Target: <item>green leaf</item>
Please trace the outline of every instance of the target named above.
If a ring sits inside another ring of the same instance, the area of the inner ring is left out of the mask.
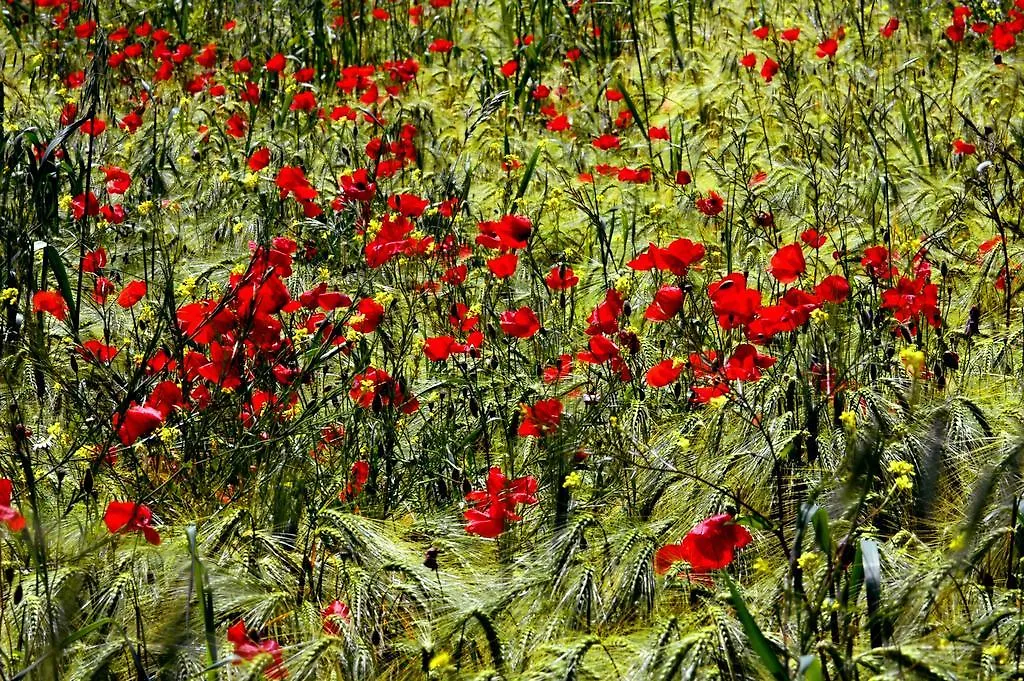
[[[771,676],[779,681],[788,681],[789,677],[785,667],[776,654],[773,648],[758,626],[746,605],[736,585],[726,572],[721,572],[723,577],[730,591],[733,606],[746,634],[751,646],[756,653]]]
[[[49,267],[53,272],[56,278],[60,292],[68,306],[72,314],[72,319],[77,321],[78,317],[77,310],[78,306],[72,289],[66,268],[56,249],[51,245],[46,245],[44,249],[44,257]]]
[[[868,606],[870,638],[873,647],[881,647],[884,642],[882,623],[879,617],[879,608],[881,601],[881,575],[879,551],[877,541],[866,538],[860,541],[861,559]]]

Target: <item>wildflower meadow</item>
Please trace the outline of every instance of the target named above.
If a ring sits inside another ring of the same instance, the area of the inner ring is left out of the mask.
[[[570,681],[1024,679],[1024,44],[1023,0],[49,0],[0,1],[0,681],[318,679]]]

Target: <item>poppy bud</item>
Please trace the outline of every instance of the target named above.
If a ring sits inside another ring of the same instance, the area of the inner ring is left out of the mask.
[[[972,306],[969,312],[969,318],[965,328],[964,334],[969,338],[980,332],[980,318],[981,314],[979,306]]]
[[[8,567],[4,569],[4,580],[9,586],[13,581],[15,575],[15,571],[13,567]]]
[[[627,317],[631,316],[632,310],[630,302],[626,301],[623,306],[623,315]]]
[[[946,351],[942,356],[942,363],[947,368],[954,371],[959,369],[959,357],[957,353],[953,351]]]
[[[438,563],[437,558],[440,551],[437,547],[431,547],[426,550],[423,565],[429,569],[437,571],[438,567]]]
[[[673,389],[674,397],[678,400],[681,396],[681,384],[677,381],[673,384]]]
[[[756,214],[754,219],[755,223],[758,227],[765,228],[774,226],[774,215],[769,211],[764,211]]]

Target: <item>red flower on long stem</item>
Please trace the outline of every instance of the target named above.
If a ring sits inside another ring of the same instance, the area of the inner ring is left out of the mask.
[[[536,503],[537,480],[532,476],[525,476],[510,481],[498,467],[492,467],[489,471],[486,490],[473,491],[466,495],[466,499],[473,507],[463,513],[467,521],[466,532],[488,538],[495,538],[504,532],[509,522],[517,522],[522,518],[514,512],[519,505],[531,505]]]
[[[734,522],[731,514],[719,514],[703,520],[688,533],[681,543],[662,546],[655,554],[655,569],[658,574],[663,574],[669,571],[676,562],[684,561],[690,564],[692,574],[699,575],[728,566],[734,558],[735,550],[742,548],[751,543],[752,537],[745,527]]]
[[[154,545],[158,545],[162,542],[159,533],[151,526],[152,518],[152,511],[144,504],[127,501],[110,501],[104,515],[104,521],[108,529],[112,533],[142,532],[147,542]]]

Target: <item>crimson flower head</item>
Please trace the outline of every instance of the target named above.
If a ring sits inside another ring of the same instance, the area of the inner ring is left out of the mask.
[[[117,195],[124,194],[131,185],[132,179],[129,173],[116,166],[107,166],[100,169],[104,172],[107,193]]]
[[[880,279],[890,279],[897,274],[898,270],[892,266],[892,261],[896,254],[891,254],[885,246],[877,245],[869,247],[864,251],[864,255],[861,260],[861,265],[867,270],[869,274]]]
[[[669,385],[675,382],[679,377],[686,365],[685,362],[675,359],[670,358],[662,361],[656,364],[649,369],[645,375],[645,381],[650,387],[657,388],[661,388]]]
[[[793,243],[781,248],[771,257],[769,271],[780,283],[789,284],[795,282],[806,269],[806,263],[800,244]]]
[[[799,39],[800,34],[801,30],[799,27],[795,27],[784,30],[780,34],[780,38],[784,40],[789,42],[793,42]]]
[[[147,294],[147,284],[143,281],[135,280],[127,284],[122,290],[117,299],[117,304],[124,308],[130,308],[140,301]]]
[[[415,397],[406,396],[400,384],[392,378],[385,371],[371,366],[361,373],[354,376],[352,387],[349,393],[350,398],[359,406],[366,409],[372,408],[376,410],[393,405],[400,408],[403,413],[411,413],[417,411],[419,404]]]
[[[545,278],[546,285],[553,290],[564,290],[569,289],[577,285],[580,281],[578,276],[576,276],[572,269],[563,264],[553,266]]]
[[[33,299],[33,312],[46,312],[52,315],[57,319],[63,321],[67,317],[68,307],[63,297],[59,292],[53,291],[39,291],[34,294]]]
[[[139,439],[151,433],[162,424],[164,416],[160,411],[153,407],[133,404],[125,412],[123,416],[115,413],[112,419],[113,425],[117,430],[118,435],[124,446],[131,446]]]
[[[268,166],[270,159],[270,150],[265,147],[260,147],[253,152],[249,157],[247,161],[247,165],[252,172],[257,172]]]
[[[540,328],[540,324],[536,315],[531,308],[526,305],[514,311],[510,310],[503,312],[500,316],[500,326],[503,332],[507,335],[522,339],[526,339],[535,335]]]
[[[834,38],[828,38],[818,45],[816,51],[817,58],[831,58],[835,57],[838,47],[838,41]]]
[[[104,521],[108,529],[112,533],[141,532],[149,544],[159,545],[161,541],[160,534],[151,526],[152,520],[152,512],[146,505],[128,501],[110,501],[104,515]]]
[[[976,151],[976,145],[968,143],[958,138],[952,144],[954,153],[963,156],[973,155]]]
[[[667,285],[662,285],[655,294],[652,302],[646,309],[644,316],[648,320],[660,322],[667,321],[675,316],[679,311],[682,305],[684,294],[680,287]]]
[[[685,276],[689,268],[701,260],[705,254],[705,248],[702,243],[692,241],[686,238],[681,238],[673,241],[664,249],[650,242],[648,249],[626,264],[633,270],[644,271],[655,269],[670,272],[677,276]]]
[[[344,603],[336,599],[322,611],[323,623],[323,630],[326,634],[337,636],[340,632],[340,622],[351,622],[351,616],[349,607]]]
[[[706,196],[696,200],[696,206],[701,213],[709,217],[713,217],[721,213],[724,209],[724,199],[716,192],[712,189]]]
[[[467,521],[466,532],[488,538],[495,538],[504,532],[509,522],[517,522],[522,518],[514,512],[519,505],[531,505],[536,503],[537,480],[532,476],[526,476],[510,481],[498,467],[492,467],[489,471],[486,490],[471,491],[465,498],[473,507],[463,513]]]
[[[0,521],[7,525],[12,532],[19,532],[24,528],[25,524],[24,517],[16,510],[11,506],[12,496],[12,482],[8,479],[0,479]]]
[[[688,533],[681,543],[663,546],[655,554],[655,569],[658,574],[663,574],[669,571],[675,562],[684,561],[689,562],[692,573],[699,575],[728,566],[734,558],[734,550],[742,548],[751,543],[752,537],[746,528],[734,522],[731,514],[720,514],[708,518],[702,521]]]
[[[271,665],[266,668],[265,674],[268,679],[282,679],[287,677],[287,671],[283,666],[283,657],[281,648],[278,642],[272,639],[265,640],[257,644],[250,639],[243,620],[239,620],[228,629],[227,635],[228,641],[234,645],[234,653],[236,657],[234,664],[241,664],[242,661],[251,660],[262,654],[267,654],[271,656],[273,661]]]
[[[754,318],[761,307],[761,294],[759,290],[747,288],[746,277],[740,273],[733,273],[720,280],[711,284],[708,289],[708,294],[712,302],[713,309],[718,318],[719,325],[726,330],[749,324]]]
[[[560,422],[563,410],[563,404],[557,399],[544,399],[537,402],[532,406],[522,404],[523,420],[518,429],[518,434],[523,437],[529,436],[541,438],[554,433],[557,429]]]
[[[779,70],[779,64],[771,58],[766,58],[761,69],[760,74],[766,83],[770,83]]]
[[[281,199],[286,197],[290,192],[297,201],[311,201],[317,198],[318,194],[317,190],[310,185],[302,168],[294,166],[282,166],[274,182],[280,190]]]

